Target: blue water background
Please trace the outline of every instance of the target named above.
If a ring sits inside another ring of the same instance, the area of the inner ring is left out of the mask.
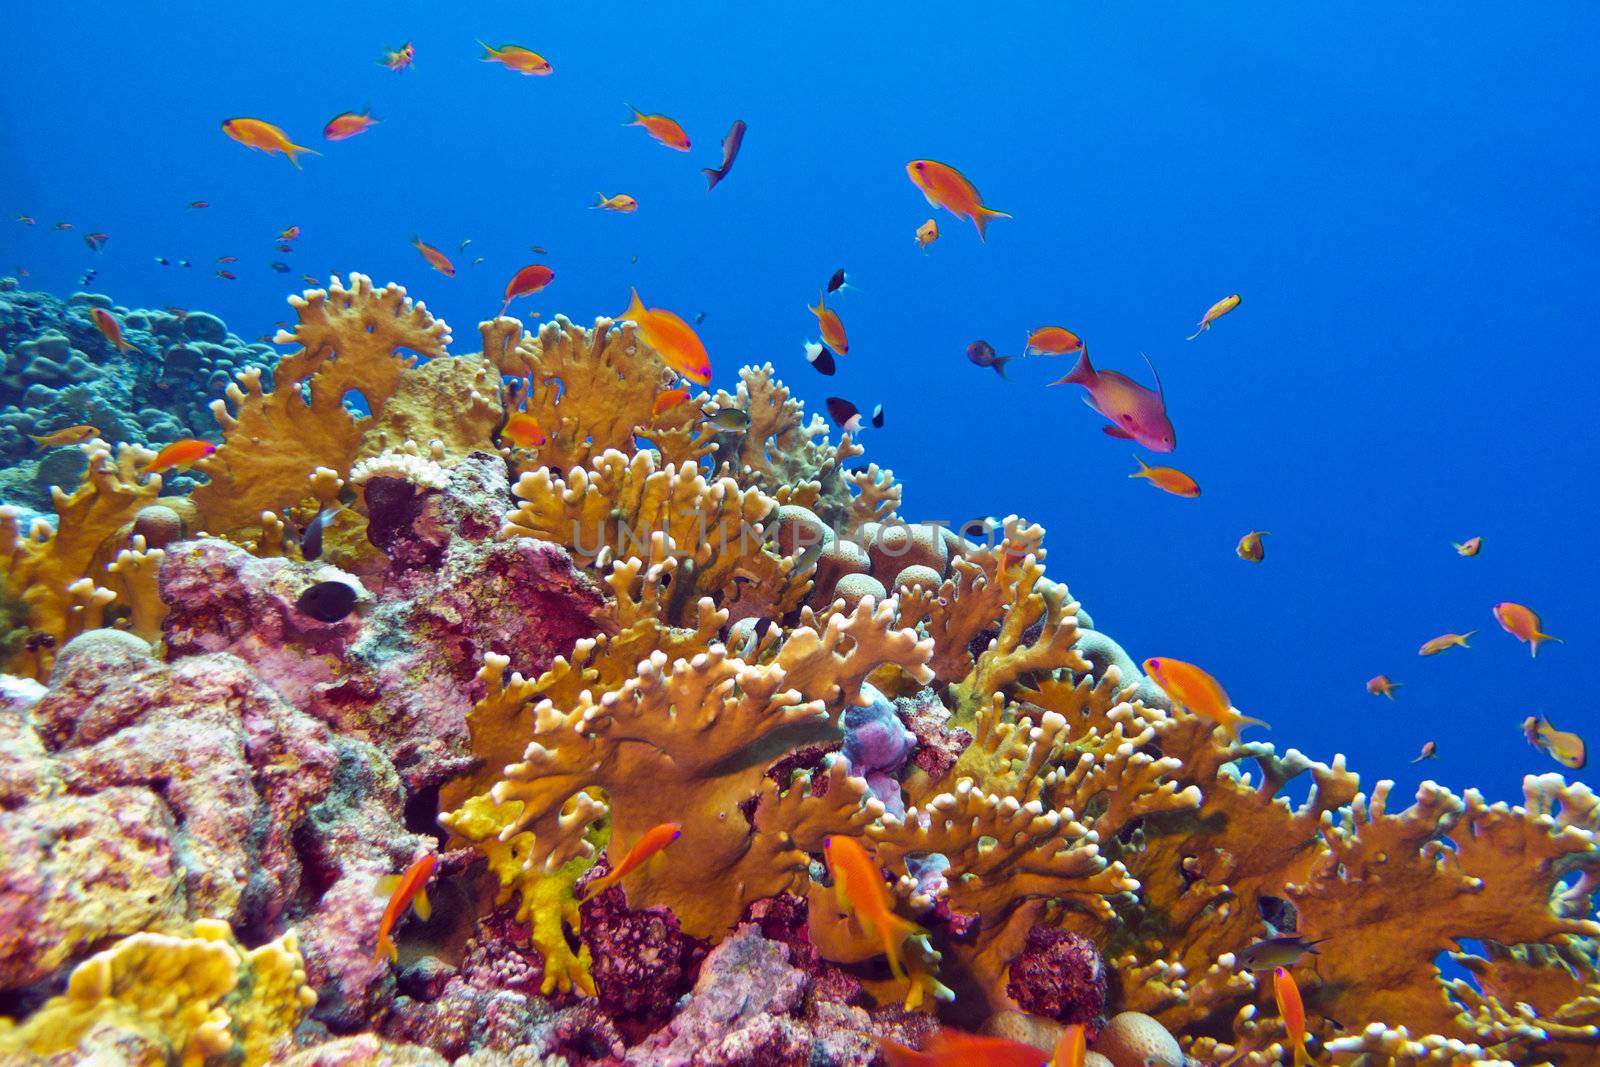
[[[1048,527],[1049,568],[1134,655],[1189,658],[1216,673],[1241,709],[1272,721],[1270,739],[1412,788],[1425,776],[1515,800],[1523,773],[1559,769],[1521,740],[1519,721],[1537,711],[1600,742],[1586,668],[1596,646],[1596,329],[1600,314],[1600,139],[1600,10],[1590,5],[1184,4],[387,4],[370,8],[180,3],[7,5],[0,42],[0,274],[25,265],[30,286],[68,294],[85,267],[119,304],[209,309],[249,339],[271,331],[299,274],[357,270],[402,284],[452,325],[460,353],[477,349],[476,323],[496,312],[505,280],[543,244],[557,281],[520,309],[587,319],[621,311],[634,284],[649,304],[708,316],[701,330],[723,387],[746,361],[770,361],[815,411],[831,393],[886,407],[888,426],[862,440],[905,484],[907,517],[951,520],[1015,511]],[[1063,324],[1088,338],[1098,363],[1146,380],[1140,349],[1160,367],[1180,443],[1170,460],[1202,483],[1200,501],[1177,500],[1129,478],[1135,449],[1106,437],[1073,388],[1045,389],[1064,361],[1014,363],[1009,382],[964,361],[965,344],[982,336],[1008,354],[1042,324]],[[1011,220],[996,220],[982,245],[971,226],[927,207],[903,171],[918,156],[958,165]],[[836,300],[852,344],[836,379],[818,377],[800,357],[820,284],[841,265],[860,288]],[[266,118],[323,153],[296,169],[227,140],[217,125],[233,115]],[[1506,598],[1533,605],[1567,642],[1532,658],[1489,615]],[[531,46],[554,62],[554,76],[530,79],[478,60],[478,38]],[[677,118],[695,143],[682,155],[625,126],[624,101]],[[733,174],[709,196],[701,175],[735,117],[751,126]],[[370,104],[382,125],[343,144],[320,139],[329,118]],[[1210,302],[1238,291],[1244,306],[1191,345],[1182,340]],[[458,261],[454,280],[431,271],[407,243],[414,231]],[[1419,660],[1425,638],[1477,628],[1472,649]],[[1272,530],[1262,566],[1235,559],[1233,544],[1249,529]],[[588,210],[598,191],[637,196],[635,216]],[[396,75],[374,61],[409,38],[416,67]],[[1378,671],[1406,684],[1393,704],[1363,691]],[[945,235],[924,256],[911,234],[931,213]],[[1483,555],[1462,560],[1449,542],[1483,535]],[[236,283],[211,276],[222,254],[238,255]],[[1407,761],[1431,738],[1443,759],[1416,768]],[[293,224],[304,232],[286,256],[273,237]],[[112,235],[99,257],[80,240],[94,229]]]

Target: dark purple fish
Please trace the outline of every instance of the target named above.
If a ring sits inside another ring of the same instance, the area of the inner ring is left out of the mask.
[[[93,252],[98,253],[102,252],[105,244],[109,238],[108,234],[101,232],[86,234],[83,239],[85,243]]]
[[[287,273],[290,269],[289,265],[280,261],[274,261],[269,263],[269,267],[273,270],[280,273]]]
[[[966,350],[967,358],[976,366],[993,368],[1001,377],[1005,378],[1004,364],[1014,357],[1007,356],[997,356],[994,347],[985,341],[979,340],[968,345]]]
[[[835,373],[836,365],[833,353],[826,347],[818,342],[807,341],[805,345],[805,357],[812,367],[825,376],[831,376]]]
[[[853,288],[848,282],[845,269],[841,268],[830,277],[826,287],[826,293],[831,294],[846,288]]]
[[[847,432],[855,432],[860,429],[862,418],[860,411],[854,404],[847,400],[837,397],[828,397],[825,402],[828,414],[841,429]]]
[[[882,403],[875,405],[870,421],[873,428],[882,428],[884,424],[884,411]]]
[[[747,126],[743,120],[735,120],[722,142],[723,162],[719,168],[703,168],[708,180],[708,192],[726,177],[739,152]]]
[[[309,617],[327,623],[335,623],[348,616],[355,606],[360,594],[349,582],[330,580],[313,584],[301,593],[296,602],[297,611]]]
[[[306,561],[314,561],[320,557],[323,549],[323,533],[341,509],[338,505],[321,509],[315,517],[308,522],[301,536],[300,544],[302,556]],[[269,337],[267,343],[273,343]]]

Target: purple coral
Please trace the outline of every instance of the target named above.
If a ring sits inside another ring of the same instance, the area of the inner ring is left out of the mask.
[[[666,1020],[679,1000],[691,989],[707,951],[706,943],[682,933],[677,917],[667,908],[650,908],[632,912],[625,907],[622,890],[614,885],[584,906],[580,936],[592,955],[591,971],[601,1008],[628,1032],[641,1035]]]
[[[846,709],[841,720],[846,733],[841,753],[847,761],[850,773],[864,777],[873,796],[883,803],[887,812],[897,817],[904,816],[905,808],[899,782],[895,775],[904,765],[918,738],[901,722],[894,705],[879,691],[868,683],[861,686],[861,698],[864,703]]]
[[[1022,953],[1011,963],[1006,992],[1024,1012],[1052,1018],[1063,1023],[1093,1024],[1103,1015],[1106,1001],[1106,979],[1105,968],[1098,949],[1088,938],[1043,924],[1035,924],[1029,930]]]

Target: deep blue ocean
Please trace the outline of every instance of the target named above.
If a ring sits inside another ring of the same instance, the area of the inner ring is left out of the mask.
[[[68,295],[91,266],[94,290],[124,305],[208,309],[247,339],[272,331],[300,274],[358,271],[401,284],[452,325],[456,352],[470,352],[516,268],[546,261],[557,280],[517,310],[589,319],[622,312],[635,285],[647,304],[697,314],[719,386],[733,388],[740,364],[769,361],[814,411],[829,394],[885,408],[886,426],[861,440],[905,484],[904,516],[949,521],[1015,512],[1048,527],[1049,570],[1136,659],[1158,654],[1201,663],[1273,731],[1248,734],[1328,760],[1342,751],[1367,785],[1392,776],[1403,799],[1423,777],[1517,800],[1521,775],[1561,769],[1522,740],[1521,719],[1539,712],[1600,742],[1586,677],[1600,634],[1596,613],[1597,329],[1600,325],[1600,9],[1589,5],[955,4],[388,4],[372,7],[177,3],[6,4],[0,36],[0,275],[27,269],[24,286]],[[1139,449],[1105,436],[1074,388],[1046,389],[1068,360],[1014,361],[1006,381],[964,358],[973,339],[1015,354],[1029,329],[1053,323],[1084,336],[1098,366],[1149,381],[1140,350],[1160,369],[1179,445],[1166,461],[1199,480],[1202,498],[1181,500],[1128,477]],[[981,244],[972,225],[929,207],[904,173],[914,157],[956,165],[1004,212]],[[802,359],[819,287],[841,266],[857,288],[833,300],[852,341],[836,378],[822,378]],[[262,117],[321,153],[296,168],[225,138],[218,124],[234,116]],[[1534,659],[1490,617],[1501,600],[1530,604],[1559,637]],[[525,77],[479,59],[478,39],[529,46],[553,62],[553,76]],[[678,119],[694,143],[685,155],[629,127],[625,102]],[[708,195],[703,177],[734,118],[750,128],[730,177]],[[370,106],[380,125],[340,144],[321,140],[330,117]],[[1471,648],[1423,660],[1417,646],[1437,633],[1478,629]],[[1233,292],[1243,305],[1194,342],[1183,341],[1207,306]],[[414,232],[456,259],[456,278],[433,272],[408,243]],[[1236,559],[1233,545],[1252,528],[1271,531],[1260,566]],[[637,197],[635,215],[589,210],[600,191]],[[376,61],[409,39],[416,64],[397,74]],[[1363,689],[1381,671],[1404,685],[1392,703]],[[924,255],[912,234],[931,214],[944,235]],[[1483,536],[1481,556],[1458,558],[1450,542]],[[301,227],[292,255],[275,251],[276,234]],[[80,240],[90,230],[111,235],[101,256]],[[1408,763],[1431,738],[1441,759]],[[237,281],[212,275],[226,254]]]

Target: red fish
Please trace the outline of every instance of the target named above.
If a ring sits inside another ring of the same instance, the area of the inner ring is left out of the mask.
[[[180,439],[163,447],[155,457],[144,466],[143,473],[159,472],[174,468],[186,469],[199,460],[209,456],[215,451],[217,446],[213,442],[197,439]]]
[[[585,894],[580,900],[580,904],[587,902],[677,840],[681,835],[681,823],[662,823],[648,830],[609,873],[590,884]]]
[[[988,208],[983,205],[981,196],[971,182],[955,168],[932,160],[915,160],[907,165],[908,176],[923,193],[929,204],[946,209],[959,218],[970,218],[974,223],[982,240],[986,239],[986,227],[994,218],[1012,218],[1009,214]]]
[[[513,299],[533,294],[545,288],[554,278],[554,271],[542,264],[534,264],[520,269],[507,284],[505,291],[505,301],[500,314],[504,315]]]
[[[942,1027],[924,1042],[924,1049],[920,1052],[888,1040],[880,1040],[879,1046],[890,1067],[1046,1067],[1049,1055],[1036,1047],[1002,1038],[967,1033]]]
[[[655,399],[652,405],[652,418],[656,418],[675,407],[689,400],[689,390],[682,388],[673,388],[660,393]]]
[[[907,938],[923,932],[916,924],[896,914],[892,908],[892,900],[876,861],[855,838],[839,835],[829,835],[823,839],[825,861],[832,879],[837,905],[855,917],[863,932],[870,938],[879,939],[893,975],[901,982],[908,979],[901,951]]]
[[[380,889],[389,889],[390,895],[381,919],[373,959],[376,964],[386,954],[392,960],[398,961],[398,951],[392,940],[391,933],[408,908],[414,906],[418,917],[426,921],[431,917],[431,906],[425,891],[425,886],[437,867],[438,857],[430,852],[412,863],[403,874],[379,880]]]
[[[623,124],[629,126],[639,126],[645,128],[652,137],[661,143],[679,151],[690,151],[690,142],[686,133],[678,123],[666,116],[657,114],[647,115],[629,105],[625,104],[634,115],[634,121]]]
[[[124,338],[120,322],[109,312],[102,308],[92,307],[89,313],[92,321],[103,337],[120,352],[139,350]]]
[[[1083,349],[1073,370],[1050,385],[1074,384],[1083,386],[1087,392],[1084,403],[1110,421],[1111,425],[1102,429],[1109,436],[1132,440],[1155,452],[1171,452],[1176,446],[1175,432],[1168,417],[1159,375],[1145,356],[1158,386],[1154,392],[1117,371],[1097,371],[1090,362],[1088,351]]]
[[[447,257],[437,249],[421,241],[420,237],[414,234],[412,244],[433,268],[448,277],[453,277],[456,272],[455,267]]]
[[[337,115],[326,124],[324,130],[325,139],[331,141],[341,141],[365,132],[379,121],[373,118],[369,110],[361,113],[345,112]]]
[[[703,173],[707,175],[708,192],[726,177],[738,154],[748,125],[742,120],[735,120],[729,132],[722,141],[723,159],[720,168],[704,168]]]

